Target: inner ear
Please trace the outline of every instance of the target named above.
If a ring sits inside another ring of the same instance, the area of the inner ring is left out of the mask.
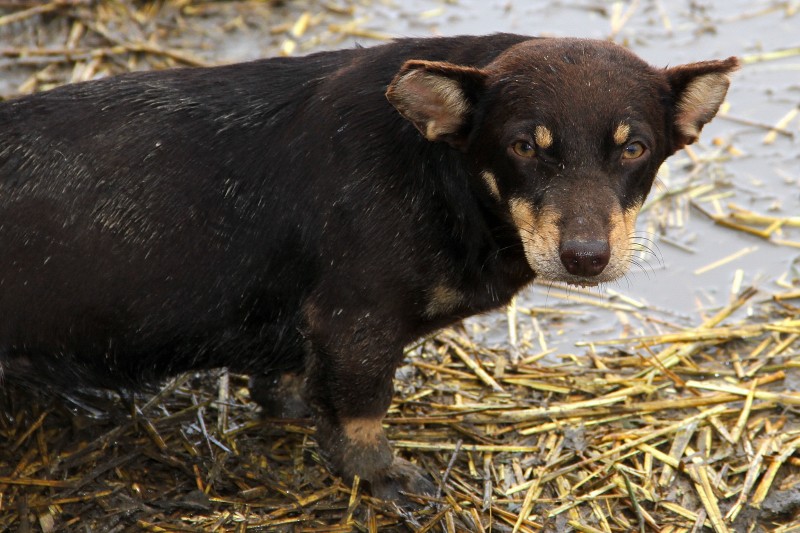
[[[443,141],[461,147],[465,142],[473,109],[487,74],[477,68],[457,65],[451,63],[416,60],[411,60],[406,62],[387,88],[386,96],[390,103],[430,141]]]
[[[698,62],[675,67],[665,70],[674,96],[675,105],[674,114],[674,150],[679,149],[696,141],[704,125],[716,115],[726,95],[730,83],[729,74],[739,68],[738,58],[732,57],[725,60]]]

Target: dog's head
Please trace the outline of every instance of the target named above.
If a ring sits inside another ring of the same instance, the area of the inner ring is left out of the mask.
[[[737,58],[688,64],[665,69],[653,68],[626,49],[608,42],[578,39],[530,39],[507,50],[485,68],[419,60],[407,61],[387,89],[388,101],[430,141],[445,142],[464,152],[473,170],[481,195],[519,234],[530,267],[539,278],[587,285],[613,280],[625,273],[630,261],[635,220],[662,162],[677,150],[695,141],[704,125],[714,117],[724,99],[729,85],[728,74],[738,67]]]

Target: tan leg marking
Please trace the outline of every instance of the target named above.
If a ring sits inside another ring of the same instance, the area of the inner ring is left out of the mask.
[[[497,183],[496,176],[489,171],[485,171],[481,172],[481,177],[485,183],[491,195],[497,200],[501,200],[499,189]]]
[[[629,138],[630,132],[630,126],[625,123],[620,123],[614,132],[613,137],[614,142],[618,145],[622,145]]]
[[[342,425],[344,433],[348,440],[364,446],[377,446],[382,442],[382,438],[384,434],[381,422],[383,418],[355,418],[353,419],[347,419],[343,421]]]
[[[540,147],[544,149],[548,148],[552,145],[553,141],[553,136],[551,131],[547,127],[540,125],[538,125],[535,130],[535,143]]]

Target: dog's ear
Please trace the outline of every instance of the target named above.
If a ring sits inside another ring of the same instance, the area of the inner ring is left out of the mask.
[[[673,131],[674,149],[677,150],[696,141],[703,126],[715,116],[725,98],[730,81],[728,75],[740,66],[737,58],[731,57],[724,60],[707,61],[687,64],[667,69],[666,73],[672,92],[675,106]]]
[[[388,101],[430,141],[444,141],[461,148],[465,143],[474,106],[484,85],[487,74],[476,68],[456,65],[451,63],[416,60],[411,60],[406,62],[390,84],[386,93]]]

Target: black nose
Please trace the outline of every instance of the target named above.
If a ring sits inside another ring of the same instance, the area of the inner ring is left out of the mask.
[[[610,249],[607,241],[595,240],[588,241],[570,240],[562,243],[560,253],[561,260],[566,269],[569,273],[577,276],[588,277],[595,276],[601,273],[609,262],[610,256]]]

